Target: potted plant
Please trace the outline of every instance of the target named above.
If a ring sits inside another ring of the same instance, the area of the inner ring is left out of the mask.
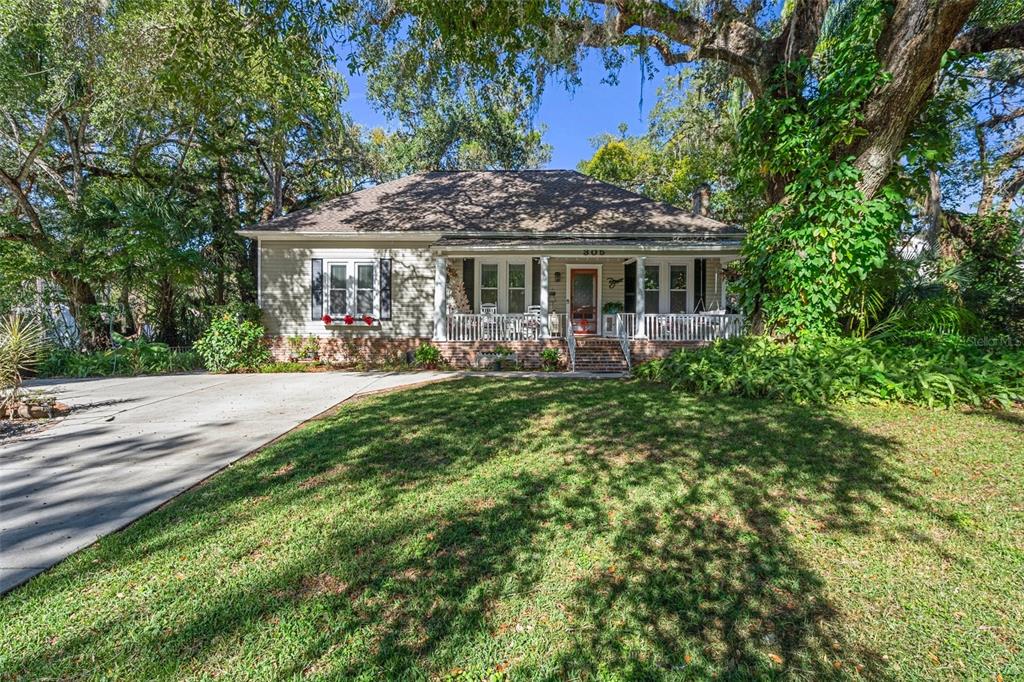
[[[320,350],[319,340],[316,336],[311,334],[302,341],[300,348],[300,362],[317,362],[319,359],[319,348]]]
[[[25,318],[18,314],[12,314],[0,320],[0,418],[35,418],[52,416],[56,413],[67,413],[68,407],[41,393],[27,394],[22,392],[23,373],[30,370],[37,363],[45,345],[43,328],[38,321]]]
[[[481,353],[481,365],[485,368],[491,370],[516,370],[519,366],[515,351],[507,346],[497,345],[493,351]]]
[[[297,362],[303,354],[304,338],[300,335],[295,335],[287,337],[287,341],[289,352],[289,362]]]
[[[540,355],[542,371],[543,370],[547,372],[556,371],[561,367],[561,359],[559,350],[556,348],[545,348]]]

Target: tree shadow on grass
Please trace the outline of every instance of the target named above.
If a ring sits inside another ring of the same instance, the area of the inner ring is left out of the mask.
[[[850,649],[820,576],[800,553],[804,533],[870,533],[882,504],[923,512],[889,459],[898,444],[860,430],[830,412],[768,403],[687,398],[653,385],[598,382],[468,380],[395,393],[354,404],[278,443],[13,594],[1,607],[56,602],[96,582],[96,603],[121,586],[114,566],[131,580],[188,556],[189,583],[151,590],[144,602],[94,612],[85,604],[89,627],[58,635],[59,647],[25,646],[9,668],[33,675],[72,675],[80,657],[131,661],[132,672],[170,678],[242,664],[245,674],[417,677],[465,668],[475,675],[489,673],[482,660],[509,661],[509,674],[525,677],[595,676],[610,670],[624,677],[834,675],[835,650],[870,672],[883,675],[874,652]],[[600,559],[568,579],[557,594],[565,629],[552,634],[548,655],[528,656],[496,615],[510,598],[553,611],[529,600],[533,590],[553,584],[544,561],[570,548],[582,547]],[[169,627],[154,627],[153,612],[168,614]]]

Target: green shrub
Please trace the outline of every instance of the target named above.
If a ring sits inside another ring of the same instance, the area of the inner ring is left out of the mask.
[[[559,350],[556,348],[546,348],[540,353],[541,366],[544,371],[554,371],[558,370],[561,364],[561,360]]]
[[[318,365],[308,363],[292,362],[272,362],[259,366],[258,371],[261,373],[280,373],[307,372],[313,367],[318,367]]]
[[[202,360],[196,352],[172,350],[165,345],[148,342],[131,342],[131,346],[102,351],[86,353],[65,349],[53,349],[39,366],[38,375],[46,377],[67,377],[124,376],[150,374],[164,374],[194,371],[203,368]]]
[[[423,343],[415,350],[414,361],[417,366],[428,368],[437,368],[443,364],[443,359],[440,350],[436,347],[428,343]]]
[[[254,369],[269,361],[270,354],[264,343],[264,327],[248,320],[241,321],[229,314],[224,314],[214,319],[207,331],[195,344],[195,349],[203,360],[207,368],[216,372],[229,372],[247,369]]]
[[[45,345],[44,331],[41,324],[36,320],[24,317],[19,314],[12,314],[0,319],[0,410],[8,403],[17,404],[24,373],[32,369],[37,363]]]
[[[846,338],[807,338],[795,343],[780,344],[762,337],[748,337],[719,342],[703,349],[679,351],[667,359],[653,361],[637,367],[636,376],[696,393],[778,399],[804,404],[851,402],[899,402],[926,405],[997,405],[1005,407],[1024,400],[1024,350],[990,352],[956,340],[939,346],[901,345],[878,341]]]
[[[615,301],[608,301],[602,307],[602,313],[606,315],[614,315],[623,312],[624,308],[623,303]]]

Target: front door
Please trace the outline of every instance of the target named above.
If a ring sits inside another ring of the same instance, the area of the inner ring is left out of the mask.
[[[597,304],[597,293],[598,271],[594,269],[572,269],[570,273],[570,315],[573,332],[577,334],[596,334],[599,330]]]

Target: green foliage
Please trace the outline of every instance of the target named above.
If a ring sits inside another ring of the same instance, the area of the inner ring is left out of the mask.
[[[0,409],[9,402],[16,404],[23,379],[23,373],[32,369],[36,364],[45,346],[45,339],[42,325],[36,320],[14,313],[0,319]]]
[[[623,124],[620,136],[604,135],[596,139],[597,148],[593,156],[577,165],[580,172],[669,204],[690,208],[694,192],[704,184],[712,188],[710,212],[714,217],[729,222],[748,223],[762,208],[763,202],[758,194],[737,185],[736,152],[736,136],[744,87],[725,70],[710,64],[695,71],[688,71],[669,77],[658,91],[658,100],[651,114],[647,131],[638,136],[627,135]]]
[[[312,334],[305,337],[298,335],[288,337],[287,341],[290,353],[290,357],[301,359],[313,359],[317,357],[319,353],[319,338]]]
[[[285,373],[308,372],[320,366],[308,363],[294,362],[269,362],[258,367],[258,373]]]
[[[610,301],[605,303],[602,307],[602,313],[606,315],[612,315],[620,313],[625,309],[623,303],[616,301]]]
[[[216,372],[229,372],[256,368],[270,360],[270,354],[264,343],[264,328],[248,320],[240,321],[236,318],[226,314],[215,319],[205,334],[195,344],[195,348],[209,370]]]
[[[974,312],[988,334],[1002,334],[1019,339],[1024,337],[1024,221],[1001,215],[989,215],[984,217],[970,216],[950,216],[958,225],[958,236],[954,238],[952,248],[957,251],[961,261],[959,266],[965,273],[961,294],[965,307]]]
[[[782,344],[760,337],[748,337],[719,342],[701,350],[681,350],[669,358],[650,362],[637,367],[635,375],[648,380],[667,383],[682,390],[709,395],[731,395],[755,398],[768,398],[803,404],[818,404],[852,402],[899,402],[935,406],[950,406],[961,404],[1008,407],[1024,400],[1024,350],[990,352],[954,338],[941,345],[901,345],[875,340],[807,336],[796,342]]]
[[[202,360],[196,352],[171,349],[165,344],[140,340],[122,342],[120,347],[103,351],[83,352],[60,348],[51,350],[39,367],[39,375],[47,377],[79,377],[126,376],[181,373],[203,369]]]
[[[443,364],[443,358],[439,349],[428,343],[423,343],[415,349],[414,358],[414,362],[417,366],[425,368],[437,368]]]
[[[557,371],[561,365],[561,358],[559,350],[556,348],[546,348],[540,353],[541,367],[544,371]]]
[[[325,42],[326,5],[297,6],[290,1],[162,0],[109,3],[51,0],[12,0],[0,10],[0,106],[18,143],[0,145],[0,168],[17,183],[0,191],[0,268],[15,281],[42,279],[48,284],[45,295],[67,304],[87,344],[106,345],[107,330],[97,310],[115,315],[114,327],[129,335],[138,330],[137,317],[153,327],[160,339],[174,345],[193,340],[209,321],[203,306],[255,298],[254,265],[250,247],[234,231],[279,211],[351,185],[358,155],[350,153],[352,124],[339,112],[345,86],[329,62],[334,49]],[[0,285],[0,306],[19,295],[5,277]],[[16,210],[18,190],[26,198]]]
[[[906,217],[904,195],[891,184],[870,201],[857,188],[860,175],[851,156],[841,153],[861,136],[862,104],[884,79],[873,46],[885,23],[884,10],[879,2],[863,3],[845,34],[829,51],[828,59],[814,69],[807,63],[794,64],[778,75],[773,89],[790,92],[789,96],[759,98],[741,123],[741,167],[746,181],[771,191],[765,184],[769,178],[787,178],[783,200],[768,210],[749,228],[738,285],[747,314],[760,316],[768,328],[787,335],[839,333],[842,317],[856,312],[854,296],[860,284],[886,264],[900,223]],[[807,97],[804,88],[812,90],[813,96]]]

